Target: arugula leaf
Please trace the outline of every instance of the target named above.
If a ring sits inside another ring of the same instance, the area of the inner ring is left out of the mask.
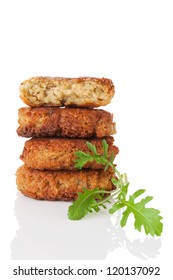
[[[122,201],[118,203],[115,203],[109,211],[112,215],[114,213],[121,208],[127,207],[125,208],[127,209],[123,212],[123,216],[120,222],[120,224],[123,228],[126,224],[128,218],[131,213],[133,214],[135,219],[134,226],[138,231],[141,231],[141,227],[143,226],[146,234],[148,235],[150,233],[152,236],[157,235],[157,236],[161,235],[163,225],[161,222],[162,217],[158,215],[161,212],[153,208],[146,208],[145,205],[150,201],[154,198],[150,196],[148,196],[137,203],[134,202],[135,198],[136,198],[145,192],[146,191],[142,189],[137,191],[133,194],[133,195],[129,197],[129,200],[123,200],[122,198]]]
[[[102,142],[103,146],[104,154],[103,155],[106,160],[108,156],[108,145],[105,139],[104,138]],[[112,154],[113,156],[113,153]]]
[[[126,225],[129,215],[133,214],[135,220],[134,223],[134,227],[140,232],[143,226],[146,234],[151,234],[151,237],[155,235],[160,236],[162,232],[163,226],[162,221],[161,223],[162,218],[159,210],[152,208],[146,208],[146,204],[154,198],[150,196],[145,197],[138,202],[134,200],[145,192],[145,189],[140,189],[135,192],[127,198],[129,184],[126,173],[122,174],[119,172],[113,163],[114,157],[113,153],[108,159],[108,145],[105,139],[102,141],[103,149],[103,154],[98,154],[95,146],[88,142],[86,144],[89,149],[92,153],[85,153],[81,151],[76,152],[75,167],[82,169],[85,164],[89,161],[95,161],[105,166],[104,170],[107,170],[108,168],[112,168],[115,176],[111,180],[112,184],[116,186],[116,189],[112,191],[107,191],[103,189],[96,188],[92,190],[84,189],[83,188],[83,192],[78,193],[78,199],[69,207],[68,211],[68,215],[69,219],[74,220],[78,220],[82,218],[93,211],[93,210],[97,212],[100,211],[100,207],[107,208],[105,204],[110,203],[113,199],[114,203],[110,209],[109,207],[109,213],[112,214],[122,208],[126,208],[122,214],[122,218],[120,222],[121,227],[124,227]]]
[[[82,218],[88,214],[89,211],[91,214],[92,210],[95,210],[97,213],[100,209],[99,206],[96,200],[97,199],[101,200],[102,199],[105,192],[97,188],[96,188],[92,190],[88,190],[84,188],[83,191],[83,193],[78,193],[78,199],[69,207],[68,211],[68,215],[69,219],[74,220],[78,220]],[[101,206],[106,207],[101,204]]]
[[[82,168],[87,162],[92,161],[94,160],[92,156],[93,155],[87,154],[81,151],[78,151],[74,154],[79,158],[75,159],[75,162],[77,162],[75,165],[76,168],[81,169],[82,169]]]
[[[91,142],[86,142],[87,147],[92,151],[95,156],[98,156],[98,154],[95,146],[90,143]]]
[[[104,139],[103,142],[103,147],[104,153],[103,155],[99,155],[97,152],[95,145],[89,142],[86,142],[87,147],[91,150],[92,153],[85,153],[81,151],[74,152],[77,157],[74,161],[75,161],[75,167],[79,168],[77,169],[82,169],[87,162],[91,161],[95,161],[99,164],[106,165],[108,165],[104,168],[107,169],[107,167],[108,169],[109,163],[107,159],[108,153],[107,155],[108,149],[108,145],[106,141]]]
[[[146,234],[150,234],[153,236],[155,235],[160,236],[162,231],[163,225],[161,222],[162,217],[160,216],[159,215],[160,211],[156,209],[152,208],[145,208],[145,204],[150,201],[153,198],[148,196],[146,198],[141,200],[140,202],[135,204],[135,203],[124,202],[126,207],[128,208],[124,211],[122,219],[120,223],[123,228],[126,225],[127,219],[130,213],[133,213],[135,218],[134,227],[139,231],[141,231],[141,227],[143,226]]]

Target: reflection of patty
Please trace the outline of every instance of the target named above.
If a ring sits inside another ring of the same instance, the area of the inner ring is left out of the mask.
[[[76,158],[75,153],[77,151],[82,151],[87,153],[92,151],[87,148],[85,139],[76,139],[54,138],[35,138],[37,139],[32,139],[25,142],[24,149],[21,158],[27,166],[35,169],[44,170],[44,169],[51,170],[64,170],[62,169],[71,170],[75,170],[74,165],[75,164],[74,159]],[[118,148],[112,144],[114,140],[113,137],[107,137],[106,140],[109,146],[108,152],[109,156],[112,152],[114,156],[118,153]],[[89,141],[94,145],[95,145],[98,153],[103,155],[102,139],[93,139]],[[88,162],[83,168],[102,169],[105,167],[104,166],[93,161],[94,162]]]
[[[40,77],[34,77],[21,83],[20,87],[21,99],[28,105],[33,107],[40,106],[67,106],[90,107],[96,107],[106,105],[110,102],[114,94],[114,85],[110,79],[102,78],[96,78],[82,77],[78,78]]]
[[[27,107],[19,109],[18,115],[18,121],[20,126],[18,127],[17,132],[19,136],[28,137],[37,137],[52,136],[76,138],[88,138],[93,136],[100,138],[114,134],[116,132],[115,127],[115,123],[113,123],[113,117],[110,113],[103,110],[92,109],[70,108],[41,107],[36,108]]]
[[[17,178],[16,180],[18,189],[25,195],[34,198],[38,199],[53,200],[73,200],[77,198],[77,193],[82,191],[83,188],[89,189],[93,189],[97,187],[101,189],[112,190],[113,186],[111,182],[111,178],[113,175],[110,171],[96,170],[67,171],[43,171],[32,169],[24,165],[19,167],[16,174]]]

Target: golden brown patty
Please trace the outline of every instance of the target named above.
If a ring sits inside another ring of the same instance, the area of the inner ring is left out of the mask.
[[[44,170],[44,169],[51,170],[75,170],[74,164],[75,164],[74,160],[76,157],[75,152],[80,150],[87,153],[90,151],[86,145],[86,139],[76,139],[54,138],[36,138],[26,141],[25,143],[23,152],[20,158],[22,159],[27,166],[35,169]],[[113,137],[107,137],[106,140],[109,146],[109,151],[108,149],[109,156],[112,152],[114,156],[118,153],[118,148],[112,144],[114,140]],[[92,139],[90,142],[95,145],[99,154],[103,154],[102,139]],[[102,165],[95,162],[89,162],[84,166],[86,168],[99,169],[105,168]]]
[[[114,87],[113,83],[110,79],[102,78],[94,78],[86,77],[72,78],[50,77],[33,77],[21,83],[20,88],[20,96],[24,103],[33,107],[40,106],[62,106],[93,107],[97,107],[101,106],[106,105],[110,102],[114,94]]]
[[[33,108],[29,107],[20,108],[18,112],[18,121],[20,126],[18,127],[17,132],[19,136],[28,137],[42,137],[55,136],[62,137],[79,138],[83,138],[96,137],[101,138],[112,135],[116,132],[115,125],[113,122],[113,115],[106,111],[94,109],[68,108],[44,107]]]
[[[99,188],[103,188],[107,190],[112,190],[113,186],[111,182],[111,178],[113,175],[110,171],[96,170],[67,171],[45,171],[35,170],[24,165],[19,167],[16,174],[17,178],[16,180],[18,189],[25,195],[34,198],[38,199],[51,200],[73,200],[77,198],[77,193],[82,191],[83,188],[90,189]]]

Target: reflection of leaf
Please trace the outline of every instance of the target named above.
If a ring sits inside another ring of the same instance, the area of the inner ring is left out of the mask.
[[[159,250],[161,246],[161,242],[158,238],[158,240],[154,240],[151,238],[147,238],[147,237],[142,241],[139,239],[135,240],[132,242],[127,242],[126,247],[128,250],[132,255],[140,257],[142,259],[152,258],[156,257],[159,253]]]
[[[159,254],[159,250],[161,246],[161,242],[160,239],[156,239],[146,237],[144,240],[139,239],[131,240],[128,238],[126,233],[124,229],[120,227],[119,226],[120,221],[121,217],[123,210],[119,210],[116,215],[115,213],[115,218],[116,222],[113,227],[112,232],[112,238],[111,236],[112,242],[112,248],[116,249],[120,248],[124,248],[128,250],[131,254],[139,258],[144,260],[150,258],[154,258]]]

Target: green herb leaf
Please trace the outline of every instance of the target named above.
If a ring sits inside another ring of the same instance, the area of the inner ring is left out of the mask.
[[[106,192],[106,191],[96,188],[92,190],[83,189],[83,193],[78,193],[78,199],[75,201],[73,203],[69,208],[68,211],[68,215],[69,219],[74,220],[78,220],[82,218],[90,212],[91,214],[92,210],[95,210],[97,213],[100,209],[100,208],[96,199],[98,200],[102,200],[104,195]],[[102,204],[101,206],[103,206]]]
[[[135,219],[134,226],[138,231],[141,231],[141,227],[143,226],[146,234],[151,234],[152,236],[157,235],[157,236],[161,235],[163,225],[161,222],[162,217],[158,215],[161,212],[153,208],[146,208],[145,205],[154,198],[150,196],[148,196],[137,203],[136,204],[134,200],[139,196],[145,192],[145,190],[138,190],[131,196],[130,196],[128,202],[127,200],[123,200],[119,203],[115,203],[109,211],[112,215],[114,213],[121,208],[127,207],[125,208],[127,209],[123,212],[123,216],[121,220],[120,224],[123,228],[126,224],[128,218],[130,214],[133,214]]]
[[[87,142],[86,143],[87,147],[93,152],[93,154],[97,156],[98,154],[95,146],[93,145],[91,144],[93,143]]]
[[[75,167],[79,169],[82,169],[85,164],[90,161],[93,161],[94,160],[92,156],[92,155],[84,153],[85,152],[79,151],[74,154],[78,157],[74,160],[76,162]]]
[[[104,138],[102,142],[103,146],[104,154],[103,155],[106,160],[108,157],[108,145],[105,139]]]

